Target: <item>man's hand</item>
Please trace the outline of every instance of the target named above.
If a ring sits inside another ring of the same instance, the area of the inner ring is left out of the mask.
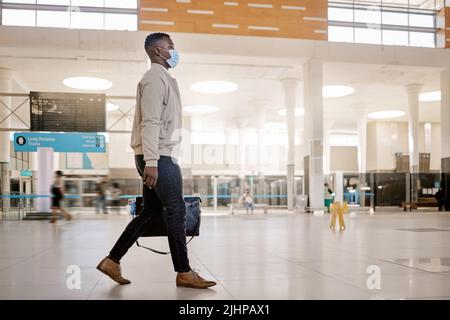
[[[157,167],[147,167],[147,165],[144,169],[143,177],[143,181],[145,185],[146,185],[150,188],[152,188],[156,185],[158,177],[158,172]]]

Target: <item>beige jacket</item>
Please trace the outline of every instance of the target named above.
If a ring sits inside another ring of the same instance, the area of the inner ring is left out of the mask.
[[[176,157],[175,150],[181,139],[182,117],[182,109],[179,88],[176,80],[167,71],[161,64],[152,63],[150,69],[144,74],[137,87],[135,113],[131,141],[131,145],[135,155],[143,155],[147,166],[156,167],[159,156],[169,156]]]

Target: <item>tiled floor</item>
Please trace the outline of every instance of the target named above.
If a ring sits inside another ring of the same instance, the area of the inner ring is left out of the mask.
[[[329,216],[316,216],[301,214],[292,214],[216,216],[205,216],[202,221],[201,236],[189,245],[191,265],[207,278],[216,279],[219,285],[207,291],[176,288],[170,256],[161,256],[136,247],[132,248],[122,261],[123,274],[132,280],[132,285],[118,286],[95,269],[99,260],[104,257],[128,221],[126,216],[79,216],[72,222],[52,225],[45,221],[12,221],[0,222],[0,299],[431,299],[450,299],[450,213],[382,213],[378,212],[371,216],[367,214],[346,215],[347,231],[333,232],[328,229]],[[380,271],[380,288],[370,290],[367,285],[370,276],[367,272],[368,266],[377,266]],[[72,274],[67,273],[67,268],[72,265],[79,266],[81,273],[81,289],[69,289],[68,284],[74,283]],[[144,244],[167,250],[167,239],[142,239]]]

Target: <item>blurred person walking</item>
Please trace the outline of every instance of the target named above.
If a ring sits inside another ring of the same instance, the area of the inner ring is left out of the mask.
[[[112,186],[111,193],[112,206],[114,211],[118,214],[120,214],[120,210],[121,200],[120,202],[121,191],[119,183],[115,182],[114,182]]]
[[[104,214],[107,214],[106,199],[106,181],[105,179],[101,179],[96,185],[97,200],[96,205],[96,214],[99,214],[101,210]]]
[[[333,192],[330,188],[328,183],[325,183],[324,186],[324,201],[325,207],[326,207],[328,212],[330,212],[330,207],[333,202]]]
[[[64,187],[62,179],[63,175],[63,172],[59,170],[55,172],[54,180],[53,184],[51,188],[52,200],[52,214],[51,218],[49,222],[51,223],[55,223],[58,217],[61,212],[68,221],[72,220],[72,216],[64,209],[61,203],[64,197]]]
[[[186,242],[186,207],[183,196],[181,168],[178,166],[175,152],[181,140],[182,118],[182,107],[179,88],[176,79],[171,76],[167,69],[173,68],[178,64],[179,56],[169,35],[162,33],[153,33],[146,38],[144,47],[151,61],[151,68],[144,74],[137,87],[135,114],[131,142],[131,146],[134,150],[136,167],[143,181],[143,189],[144,207],[143,212],[131,221],[121,235],[107,257],[102,260],[96,268],[120,284],[127,284],[131,282],[121,276],[120,261],[137,239],[148,229],[152,222],[152,215],[159,214],[164,208],[167,220],[168,238],[174,270],[177,274],[176,279],[176,286],[203,289],[216,285],[215,281],[208,281],[204,279],[190,267]]]

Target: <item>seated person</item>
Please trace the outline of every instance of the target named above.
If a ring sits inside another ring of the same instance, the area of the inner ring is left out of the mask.
[[[253,202],[253,198],[248,189],[247,189],[245,193],[241,196],[239,203],[245,208],[248,215],[249,211],[250,209],[252,214],[253,214],[254,204]]]

